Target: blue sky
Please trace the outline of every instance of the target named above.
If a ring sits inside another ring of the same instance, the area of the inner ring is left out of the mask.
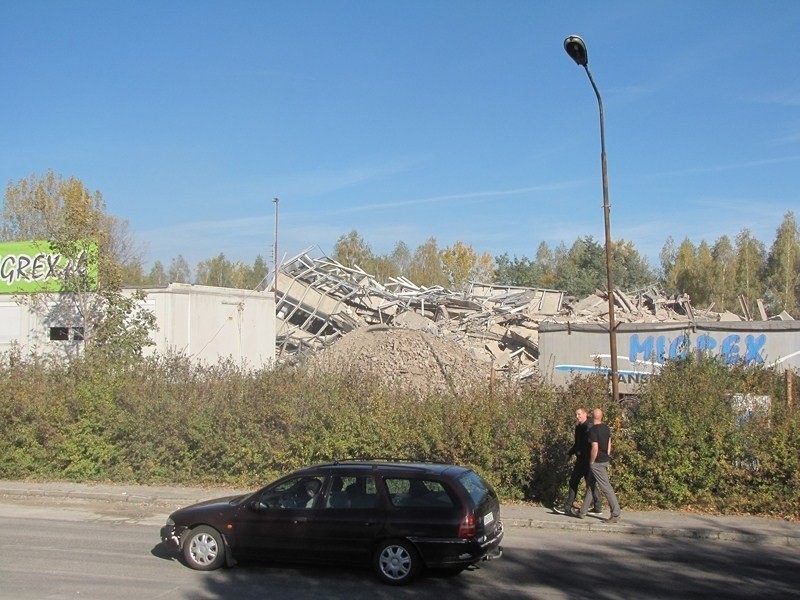
[[[271,265],[275,226],[273,197],[279,197],[278,247],[281,257],[315,246],[330,254],[338,237],[356,229],[378,254],[387,253],[402,239],[412,250],[432,236],[442,248],[460,240],[481,252],[533,257],[540,242],[570,245],[580,236],[604,239],[598,107],[586,73],[565,54],[562,41],[569,34],[582,35],[589,49],[589,67],[603,97],[613,238],[630,240],[655,265],[666,238],[714,241],[747,228],[769,247],[786,212],[800,209],[800,2],[793,0],[590,1],[432,0],[155,1],[30,0],[5,4],[0,25],[0,177],[4,184],[50,169],[102,193],[109,213],[127,220],[149,263],[182,255],[192,264],[219,254],[250,263],[260,253]]]

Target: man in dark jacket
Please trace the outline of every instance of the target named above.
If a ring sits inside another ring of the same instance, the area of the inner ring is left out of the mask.
[[[590,455],[589,432],[591,425],[586,407],[579,407],[575,413],[576,421],[573,446],[568,450],[568,456],[576,456],[569,482],[569,493],[563,511],[557,507],[553,507],[554,511],[561,514],[572,514],[573,503],[577,495],[579,483],[582,479],[586,481],[587,489],[587,495],[590,489],[594,502],[594,507],[589,513],[601,516],[602,512],[601,497],[595,486],[594,481],[591,476],[589,463]]]

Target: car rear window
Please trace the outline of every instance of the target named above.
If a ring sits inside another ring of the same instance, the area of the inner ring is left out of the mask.
[[[391,503],[397,507],[452,508],[454,503],[444,484],[438,481],[416,478],[386,478],[386,483]]]
[[[478,475],[472,471],[468,471],[457,478],[458,482],[469,495],[476,506],[479,506],[487,496],[491,497],[495,497],[495,491]]]

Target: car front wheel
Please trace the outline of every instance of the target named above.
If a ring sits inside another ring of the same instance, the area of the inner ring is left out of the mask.
[[[388,540],[381,543],[376,550],[374,558],[374,565],[376,573],[383,582],[392,585],[405,585],[415,578],[421,567],[421,559],[412,545],[404,540]]]
[[[222,536],[216,529],[205,526],[200,526],[188,532],[183,548],[183,555],[189,567],[198,570],[207,571],[216,569],[223,564],[225,556],[224,542]]]

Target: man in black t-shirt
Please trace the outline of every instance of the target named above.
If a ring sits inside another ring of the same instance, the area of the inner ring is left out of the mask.
[[[605,522],[612,523],[619,522],[621,509],[608,475],[608,470],[611,454],[611,432],[609,428],[603,421],[603,411],[597,407],[593,412],[593,424],[589,432],[588,438],[591,449],[589,459],[591,475],[600,491],[605,495],[610,507],[611,515]],[[577,517],[582,518],[586,515],[593,500],[591,491],[587,490],[581,509],[572,512]]]

